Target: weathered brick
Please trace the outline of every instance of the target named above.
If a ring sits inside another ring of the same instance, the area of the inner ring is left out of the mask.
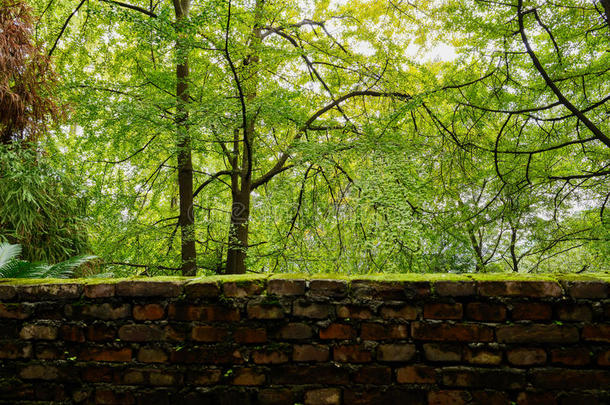
[[[528,392],[520,392],[517,398],[517,405],[557,405],[556,396],[552,393]]]
[[[364,306],[352,305],[341,305],[337,307],[337,318],[364,319],[371,319],[373,316],[370,308]]]
[[[508,390],[513,390],[522,388],[526,386],[526,374],[520,371],[508,369],[496,369],[476,368],[456,367],[442,368],[442,382],[445,386],[452,387],[462,387],[485,388]]]
[[[545,364],[547,359],[547,354],[543,349],[537,348],[515,348],[507,351],[507,358],[509,363],[516,366],[528,366]]]
[[[313,297],[330,298],[341,298],[347,296],[347,288],[348,284],[346,281],[338,280],[324,280],[320,279],[310,281],[309,286],[309,295]]]
[[[186,284],[184,288],[185,294],[188,298],[202,298],[206,299],[219,297],[220,293],[220,289],[219,285],[215,282],[194,280]]]
[[[416,350],[415,345],[411,344],[380,344],[377,349],[377,360],[384,362],[404,362],[409,361],[415,356]]]
[[[142,347],[138,352],[137,359],[139,362],[150,363],[162,363],[167,361],[168,357],[165,351],[159,348],[151,347]]]
[[[118,337],[122,340],[130,342],[136,342],[157,341],[163,339],[164,334],[162,329],[158,326],[137,324],[129,324],[121,327],[118,332]]]
[[[257,404],[264,405],[279,405],[292,404],[296,403],[294,393],[290,389],[276,388],[260,389],[257,394]]]
[[[89,284],[84,286],[83,289],[84,295],[88,298],[104,298],[113,297],[115,294],[115,284],[113,283],[108,284],[104,283],[100,283],[98,284]]]
[[[402,306],[383,306],[380,311],[381,315],[384,319],[395,319],[414,320],[417,318],[418,312],[417,307],[410,305],[404,305]]]
[[[280,339],[293,340],[299,340],[308,339],[313,336],[313,329],[308,324],[304,323],[288,323],[279,330],[278,335]]]
[[[60,374],[59,370],[56,367],[44,365],[29,365],[20,370],[19,375],[22,379],[31,380],[54,380],[58,378]]]
[[[289,354],[283,351],[271,350],[258,350],[251,353],[253,363],[260,364],[281,364],[289,362]]]
[[[116,336],[117,332],[114,326],[109,325],[102,323],[94,323],[86,328],[86,339],[90,341],[105,341],[114,340]]]
[[[586,365],[590,363],[590,350],[586,348],[563,348],[559,349],[551,349],[551,362],[553,363],[566,365],[571,366],[581,366]]]
[[[183,321],[206,321],[210,322],[219,321],[225,321],[232,322],[240,320],[240,313],[238,309],[233,307],[216,305],[196,305],[177,303],[173,303],[169,305],[168,312],[168,317],[171,319]]]
[[[333,350],[333,359],[336,361],[346,363],[364,363],[372,361],[372,355],[370,350],[360,345],[342,345],[340,346],[336,346]]]
[[[130,405],[135,404],[135,400],[133,395],[129,392],[116,392],[108,389],[104,389],[98,388],[95,392],[95,404],[104,405],[116,405],[114,404]]]
[[[502,353],[500,350],[487,347],[466,347],[464,354],[464,360],[470,364],[489,365],[497,365],[501,364],[502,360]]]
[[[462,357],[462,347],[456,344],[444,343],[435,344],[429,343],[425,343],[423,347],[426,359],[433,362],[457,362],[461,361]]]
[[[118,296],[137,297],[178,297],[182,292],[182,284],[178,282],[166,281],[123,281],[116,284],[115,294]]]
[[[503,343],[572,343],[577,342],[579,338],[578,331],[575,327],[558,325],[531,324],[533,325],[517,325],[499,326],[496,331],[497,341]]]
[[[585,341],[602,342],[610,343],[610,324],[595,324],[591,325],[585,325],[582,331],[582,337]]]
[[[133,308],[133,318],[136,320],[156,320],[163,319],[165,315],[165,310],[162,305],[156,304],[146,304],[144,305],[135,305]]]
[[[205,369],[203,370],[189,371],[186,376],[186,380],[189,385],[194,385],[203,386],[216,384],[220,381],[222,374],[219,369]]]
[[[241,298],[255,296],[260,295],[264,290],[264,280],[255,280],[253,281],[227,282],[222,284],[223,293],[226,297],[237,298]]]
[[[362,324],[360,337],[364,340],[379,340],[402,339],[408,338],[408,329],[407,325],[391,325],[375,323],[365,323],[367,324]]]
[[[183,342],[189,338],[191,334],[191,325],[186,323],[174,323],[167,325],[164,329],[164,338],[168,341],[179,342]]]
[[[509,398],[508,393],[500,391],[482,390],[480,391],[471,391],[473,399],[473,404],[479,405],[515,405],[514,402],[512,404]]]
[[[434,285],[435,292],[440,296],[450,296],[455,297],[470,296],[475,295],[476,291],[476,286],[475,282],[461,281],[436,281]]]
[[[60,329],[60,335],[62,340],[72,342],[77,342],[81,343],[85,341],[85,335],[82,328],[78,326],[72,325],[62,325]]]
[[[329,357],[329,349],[327,346],[317,345],[312,345],[309,344],[305,345],[295,345],[293,348],[293,361],[300,362],[323,362],[328,361]]]
[[[428,303],[424,305],[424,318],[431,319],[452,319],[457,320],[462,319],[463,315],[463,308],[461,303]]]
[[[428,394],[428,405],[464,405],[470,402],[471,396],[468,391],[450,390],[441,390],[437,391],[430,391]]]
[[[30,358],[32,355],[32,349],[33,347],[31,343],[21,342],[5,342],[0,344],[0,359],[11,359]]]
[[[392,384],[392,369],[388,367],[378,366],[364,366],[357,369],[352,375],[352,379],[355,383],[362,384],[383,385]]]
[[[35,345],[35,353],[37,359],[48,360],[54,360],[61,359],[65,358],[65,351],[59,346],[53,342],[49,344],[43,344],[39,343]]]
[[[82,290],[82,286],[74,283],[59,283],[55,284],[46,284],[28,285],[16,286],[17,294],[23,299],[29,299],[38,301],[45,300],[58,300],[79,298]]]
[[[240,368],[235,371],[232,381],[232,385],[249,386],[259,386],[264,384],[266,379],[265,374],[261,371],[256,369],[250,368]]]
[[[559,389],[563,390],[574,389],[607,389],[610,385],[610,370],[576,370],[563,368],[561,369],[537,369],[532,371],[531,381],[534,386],[547,389]]]
[[[397,382],[407,384],[434,384],[436,381],[436,377],[435,368],[424,365],[414,365],[400,368],[397,371]]]
[[[547,297],[558,297],[562,295],[562,290],[560,286],[557,282],[549,281],[479,281],[477,285],[479,294],[483,296],[489,296],[493,297],[502,296],[518,296],[538,298]]]
[[[332,323],[325,328],[319,330],[319,335],[321,339],[329,340],[333,339],[338,340],[349,339],[353,339],[357,336],[357,332],[351,325],[335,323]]]
[[[179,375],[172,373],[157,371],[151,371],[148,376],[149,383],[153,386],[173,386],[178,385],[181,379]]]
[[[403,388],[399,386],[393,386],[381,391],[378,387],[361,389],[356,388],[344,391],[344,403],[352,405],[386,404],[390,405],[400,405],[404,404],[413,405],[425,405],[428,403],[426,399],[428,393],[424,390],[416,390]]]
[[[306,288],[306,280],[291,280],[277,279],[273,279],[268,282],[267,292],[272,295],[287,296],[291,296],[304,295]]]
[[[127,370],[120,376],[120,380],[122,384],[129,385],[141,385],[145,383],[146,375],[140,370]]]
[[[413,322],[411,326],[411,336],[417,340],[446,341],[488,342],[493,340],[493,329],[485,325],[469,324],[432,323],[422,322]]]
[[[567,283],[568,293],[572,298],[581,299],[602,299],[608,297],[608,283],[603,282],[591,281],[577,281]]]
[[[559,304],[556,309],[557,316],[560,320],[565,321],[575,321],[590,322],[592,319],[592,313],[591,309],[588,305],[584,304]]]
[[[252,343],[263,343],[267,341],[267,333],[266,329],[262,328],[237,328],[233,334],[233,337],[236,342],[241,343],[247,344]]]
[[[131,306],[128,304],[119,304],[103,303],[101,304],[75,305],[66,305],[65,310],[67,316],[79,319],[92,319],[113,320],[127,318],[131,316]]]
[[[511,312],[511,316],[513,320],[550,320],[552,317],[552,308],[550,304],[546,303],[537,303],[515,303]]]
[[[58,335],[58,331],[57,327],[48,325],[30,324],[23,326],[20,332],[20,338],[26,340],[55,340]]]
[[[467,303],[466,310],[466,314],[467,318],[474,320],[480,321],[491,322],[500,322],[506,320],[506,315],[507,311],[505,306],[503,304],[485,303],[477,302]]]
[[[0,303],[0,318],[13,319],[17,319],[21,320],[29,318],[32,314],[34,308],[31,304],[21,303]]]
[[[323,319],[329,317],[333,312],[333,306],[326,304],[315,303],[305,300],[296,300],[293,305],[293,315],[298,317],[302,317],[314,319]]]
[[[280,319],[284,317],[284,311],[282,307],[278,304],[252,303],[248,303],[247,308],[247,312],[248,318],[253,319]]]
[[[131,361],[132,354],[132,350],[129,348],[110,348],[92,347],[82,349],[79,354],[79,359],[85,361],[117,362],[127,362]]]
[[[381,282],[366,280],[353,280],[350,285],[350,291],[352,296],[357,299],[389,301],[396,300],[404,300],[406,296],[404,287],[401,283],[395,282]]]
[[[14,285],[1,285],[0,283],[0,300],[10,300],[14,299],[17,295],[17,291]]]
[[[606,350],[601,352],[596,356],[596,363],[600,366],[606,367],[610,366],[610,350]]]
[[[239,349],[231,346],[221,346],[217,345],[214,347],[177,347],[170,352],[170,362],[174,363],[195,364],[240,364],[244,362],[243,357]]]
[[[220,342],[225,341],[228,335],[228,331],[225,327],[205,326],[194,326],[191,333],[191,339],[195,341],[202,342]]]
[[[310,390],[305,392],[305,405],[341,405],[341,390],[334,388],[323,388],[321,389]]]

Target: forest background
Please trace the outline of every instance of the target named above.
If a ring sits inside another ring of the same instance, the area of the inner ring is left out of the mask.
[[[22,244],[24,260],[54,263],[87,252],[99,257],[80,271],[84,274],[133,275],[294,272],[359,274],[373,272],[565,272],[610,271],[610,13],[610,0],[484,0],[410,1],[130,0],[0,0],[0,241]]]

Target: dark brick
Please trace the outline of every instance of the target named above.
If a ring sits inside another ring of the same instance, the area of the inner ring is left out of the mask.
[[[108,325],[104,323],[94,323],[86,328],[86,339],[90,341],[107,341],[116,339],[117,330],[112,326]]]
[[[435,344],[429,343],[425,343],[423,347],[426,359],[433,362],[457,362],[461,361],[462,357],[462,350],[461,346],[455,344],[443,343]]]
[[[236,370],[233,376],[232,383],[233,385],[248,386],[259,386],[264,384],[266,380],[265,374],[260,370],[252,368],[241,368]]]
[[[221,378],[222,374],[219,369],[202,369],[204,370],[189,371],[186,376],[186,380],[189,385],[206,386],[215,384],[219,382]]]
[[[162,305],[156,304],[147,304],[145,305],[135,305],[133,309],[133,318],[136,320],[157,320],[165,318],[165,310]]]
[[[514,401],[512,404],[509,398],[508,393],[504,392],[496,391],[484,390],[486,391],[471,391],[473,399],[472,405],[514,405]]]
[[[255,350],[251,355],[253,362],[257,364],[280,364],[287,363],[290,357],[289,354],[283,351],[271,350]]]
[[[581,366],[586,365],[590,363],[590,350],[586,348],[563,348],[559,349],[551,349],[551,362],[554,363],[561,364],[569,366]]]
[[[556,310],[557,316],[560,320],[565,321],[575,321],[590,322],[592,319],[592,313],[591,309],[588,305],[584,304],[562,304],[557,306]]]
[[[293,280],[273,279],[268,282],[267,292],[272,295],[285,296],[291,296],[304,295],[306,288],[306,284],[305,280]]]
[[[384,301],[401,300],[405,299],[405,291],[404,286],[396,282],[380,282],[365,280],[353,280],[350,285],[351,294],[354,298],[358,299],[379,300]]]
[[[424,390],[414,390],[391,386],[385,389],[380,389],[377,387],[365,389],[361,389],[345,390],[344,395],[344,404],[357,405],[384,404],[383,405],[427,405],[427,392]]]
[[[58,328],[50,325],[29,324],[24,326],[21,330],[19,335],[21,339],[28,340],[55,340],[58,335]]]
[[[130,342],[136,342],[157,341],[163,339],[164,333],[160,327],[151,325],[129,324],[121,327],[118,332],[118,337],[122,340]]]
[[[0,359],[11,359],[30,358],[32,355],[32,344],[24,342],[5,342],[0,344]]]
[[[142,347],[139,351],[137,357],[138,362],[153,363],[162,363],[166,362],[168,358],[167,353],[163,350],[159,348],[151,347]]]
[[[596,324],[592,325],[585,325],[582,331],[582,337],[585,341],[602,342],[610,343],[610,324]]]
[[[397,371],[397,382],[407,384],[434,384],[436,381],[436,373],[434,368],[424,365],[414,365],[400,368]]]
[[[342,345],[340,346],[336,346],[333,350],[333,359],[336,361],[346,363],[364,363],[372,361],[372,355],[370,350],[360,345]]]
[[[309,390],[305,392],[305,405],[341,405],[341,390],[336,388],[320,388],[322,389]]]
[[[493,340],[493,329],[485,325],[467,324],[437,323],[413,322],[411,326],[411,336],[417,340],[446,341],[484,342],[488,342]]]
[[[487,365],[497,365],[501,364],[502,360],[502,351],[488,347],[468,347],[465,349],[464,360],[470,364]]]
[[[33,310],[33,306],[29,304],[21,303],[0,303],[0,318],[11,319],[17,319],[21,320],[29,318],[32,314]]]
[[[466,314],[467,318],[474,320],[488,322],[500,322],[506,320],[506,315],[507,311],[505,306],[502,304],[500,304],[474,302],[472,303],[468,303],[466,307]]]
[[[512,320],[550,320],[552,317],[552,308],[550,304],[546,303],[515,303],[511,312]]]
[[[557,282],[549,281],[478,281],[478,293],[483,296],[489,296],[493,297],[504,296],[518,296],[538,298],[549,297],[558,297],[562,295],[562,290],[560,286]]]
[[[428,405],[464,405],[470,402],[471,397],[470,393],[466,391],[454,390],[441,390],[437,391],[432,391],[428,393]]]
[[[295,404],[295,397],[292,391],[288,389],[276,388],[269,388],[267,389],[262,389],[258,391],[257,398],[258,404],[263,405],[278,405]]]
[[[277,304],[253,303],[248,303],[247,308],[247,314],[248,318],[253,319],[280,319],[284,317],[284,311],[282,307]]]
[[[476,294],[475,282],[459,281],[436,281],[434,285],[435,292],[440,296],[449,296],[454,297],[471,296]]]
[[[294,302],[293,309],[293,315],[298,317],[302,317],[314,319],[323,319],[329,317],[333,312],[333,306],[327,304],[323,304],[315,303],[305,300],[298,300]]]
[[[352,375],[352,380],[359,384],[363,384],[386,385],[392,383],[392,369],[388,367],[376,366],[364,366],[357,369]]]
[[[543,349],[537,348],[515,348],[507,351],[507,358],[509,363],[516,366],[528,366],[545,364],[547,359],[547,354]]]
[[[190,298],[205,298],[203,299],[215,298],[220,295],[220,289],[219,285],[215,282],[205,281],[192,281],[188,283],[184,287],[186,296]]]
[[[180,347],[176,348],[170,352],[170,362],[174,363],[195,364],[239,364],[243,363],[243,358],[241,352],[236,348],[228,346],[222,347],[217,346],[213,347]]]
[[[580,299],[602,299],[608,297],[608,283],[603,282],[591,281],[578,281],[576,282],[571,282],[567,283],[569,295],[573,298]]]
[[[135,404],[135,400],[133,396],[130,392],[117,392],[107,389],[96,389],[95,394],[95,404],[104,405],[116,405],[114,404],[130,405]]]
[[[328,361],[329,357],[329,349],[327,346],[317,345],[295,345],[293,348],[293,361],[300,362],[323,362]]]
[[[60,336],[64,341],[75,342],[81,343],[85,341],[85,335],[83,331],[79,326],[71,325],[64,325],[60,327]]]
[[[115,293],[117,296],[138,297],[178,297],[182,292],[182,284],[177,282],[165,281],[124,281],[117,283]]]
[[[309,293],[312,297],[329,298],[341,298],[347,296],[347,288],[348,284],[346,281],[338,280],[312,280],[309,284]]]
[[[539,388],[567,390],[568,389],[607,389],[610,385],[610,370],[576,370],[562,368],[564,369],[540,369],[532,371],[531,381],[534,386]]]
[[[75,299],[80,297],[82,289],[82,285],[71,283],[59,283],[57,284],[49,284],[27,285],[16,286],[17,294],[23,299],[27,299],[39,301],[48,300],[54,300]]]
[[[127,362],[131,361],[132,354],[132,350],[129,348],[103,348],[99,347],[97,348],[85,348],[81,350],[78,356],[80,360],[85,361],[117,362]]]
[[[312,328],[308,324],[302,323],[289,323],[281,328],[278,334],[281,339],[292,340],[299,340],[308,339],[313,336],[313,332]]]
[[[67,316],[77,319],[90,319],[113,320],[127,318],[131,316],[131,306],[128,304],[119,304],[103,303],[101,304],[77,305],[66,305],[65,310]]]
[[[264,290],[264,280],[255,280],[253,281],[227,282],[222,284],[223,293],[226,297],[237,298],[241,298],[255,296],[260,295]]]
[[[240,320],[240,314],[238,309],[230,307],[217,305],[196,305],[172,303],[169,307],[168,314],[168,318],[183,321],[209,321],[207,322],[219,321],[232,322]]]
[[[362,319],[371,319],[373,316],[370,308],[364,306],[354,305],[341,305],[337,307],[337,318]]]
[[[299,385],[306,384],[316,384],[339,385],[349,384],[349,375],[348,368],[332,365],[324,365],[294,365],[280,366],[272,368],[270,375],[272,384],[287,385],[295,384]]]
[[[463,315],[463,309],[461,303],[455,303],[451,304],[447,303],[428,303],[424,305],[424,318],[431,319],[444,319],[451,320],[449,319],[457,320],[462,319]]]
[[[14,285],[1,285],[0,283],[0,300],[10,300],[14,299],[17,295],[17,291]]]
[[[380,344],[377,349],[377,360],[384,362],[404,362],[409,361],[416,355],[416,350],[415,345],[411,344]]]
[[[496,333],[498,342],[505,343],[573,343],[579,340],[578,330],[574,327],[557,325],[550,325],[535,324],[531,325],[518,325],[498,326]]]
[[[115,294],[115,284],[111,283],[110,284],[102,283],[97,284],[89,284],[84,286],[83,289],[84,295],[88,298],[104,298],[113,297]]]
[[[517,405],[553,405],[557,404],[555,399],[555,395],[551,393],[529,392],[522,392],[518,394],[517,401]]]
[[[395,319],[414,320],[417,318],[418,312],[417,307],[410,305],[404,305],[402,306],[383,306],[380,311],[381,315],[384,319]]]
[[[443,384],[450,387],[487,388],[506,390],[520,389],[526,386],[526,377],[525,373],[516,370],[502,369],[488,369],[478,368],[453,367],[442,369],[442,380]]]
[[[333,339],[337,340],[350,339],[354,339],[357,335],[356,330],[352,326],[345,324],[333,323],[321,330],[320,328],[319,335],[321,339],[329,340]]]
[[[404,339],[408,338],[408,329],[407,325],[392,325],[376,323],[365,323],[367,324],[362,324],[360,337],[364,340],[377,340]]]
[[[238,328],[233,335],[234,340],[239,343],[243,343],[247,344],[252,343],[263,343],[267,341],[267,333],[266,329],[262,328]]]
[[[192,330],[191,335],[192,340],[200,342],[221,342],[226,340],[228,335],[228,331],[225,327],[205,326],[194,326]]]

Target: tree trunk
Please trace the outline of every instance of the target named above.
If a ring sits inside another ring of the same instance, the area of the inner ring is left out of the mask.
[[[178,183],[179,191],[179,224],[181,228],[181,253],[182,263],[181,268],[183,276],[196,276],[196,250],[194,233],[195,229],[195,221],[193,207],[193,173],[191,153],[191,141],[188,129],[189,77],[188,50],[181,39],[180,27],[182,20],[188,18],[190,4],[190,0],[174,0],[174,5],[177,32],[176,51],[177,62],[176,71],[177,86],[176,90],[177,106],[176,116],[177,148]]]

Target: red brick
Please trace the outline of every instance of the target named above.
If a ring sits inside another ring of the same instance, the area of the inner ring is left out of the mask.
[[[411,305],[405,305],[403,306],[383,306],[380,311],[381,315],[385,319],[395,319],[413,320],[417,319],[418,311],[416,307]]]
[[[464,357],[465,361],[471,364],[488,365],[497,365],[501,364],[502,360],[502,352],[498,350],[487,347],[472,347],[467,349],[466,347]]]
[[[262,328],[238,328],[233,335],[234,340],[239,343],[249,344],[250,343],[263,343],[267,341],[267,334],[266,329]]]
[[[96,389],[95,394],[95,404],[104,405],[113,405],[117,404],[126,405],[130,405],[135,404],[135,400],[133,396],[130,392],[116,392],[106,389]]]
[[[85,341],[85,336],[83,331],[80,327],[72,325],[63,325],[60,329],[60,334],[61,338],[65,341],[73,342],[77,342],[81,343]]]
[[[353,297],[359,300],[369,300],[390,301],[394,300],[397,301],[406,299],[404,286],[398,282],[391,282],[385,281],[381,282],[366,280],[352,280],[350,287],[350,292]]]
[[[182,321],[206,321],[210,322],[217,321],[225,321],[232,322],[240,320],[240,314],[238,309],[230,307],[213,305],[195,305],[174,303],[169,306],[168,314],[169,318]]]
[[[333,323],[325,328],[320,330],[319,334],[321,339],[354,339],[357,335],[356,330],[352,326],[344,324]]]
[[[435,368],[423,365],[414,365],[400,368],[397,371],[397,382],[407,384],[434,384],[436,381],[436,377]]]
[[[540,298],[543,297],[558,297],[562,295],[562,290],[560,286],[557,282],[549,281],[478,281],[478,293],[483,296],[489,296],[493,297],[504,296],[519,296]]]
[[[582,338],[587,341],[602,342],[610,343],[610,324],[596,324],[592,325],[585,325],[582,331]]]
[[[466,316],[470,319],[481,321],[494,322],[498,322],[506,320],[506,315],[507,311],[505,305],[500,304],[473,302],[474,303],[468,303],[466,307]]]
[[[117,296],[140,297],[178,297],[182,292],[182,284],[177,282],[167,281],[125,281],[117,283],[115,293]]]
[[[82,319],[90,319],[113,320],[127,318],[131,316],[131,308],[129,304],[119,304],[103,303],[101,304],[79,305],[67,305],[65,309],[67,316]]]
[[[312,327],[304,323],[289,323],[281,328],[279,332],[279,336],[281,339],[292,340],[297,340],[308,339],[313,336],[313,332]]]
[[[174,363],[195,364],[240,364],[244,362],[241,352],[236,348],[228,346],[217,346],[213,347],[177,347],[169,353],[170,357],[170,362]]]
[[[469,403],[471,396],[467,391],[447,390],[440,391],[432,391],[428,393],[428,405],[461,405]]]
[[[222,327],[208,326],[195,326],[192,330],[191,336],[192,340],[200,342],[220,342],[225,341],[228,335],[227,329]]]
[[[576,282],[567,283],[568,287],[569,294],[572,298],[581,299],[602,299],[608,297],[608,283],[603,282],[591,281],[578,281]]]
[[[264,290],[264,280],[256,280],[254,281],[226,282],[222,286],[224,295],[227,297],[236,298],[240,298],[260,295]]]
[[[577,370],[562,368],[563,369],[545,369],[535,370],[532,374],[532,384],[537,387],[548,389],[558,389],[562,390],[577,389],[581,390],[588,389],[606,389],[610,384],[610,370]]]
[[[393,325],[373,323],[365,323],[367,324],[362,324],[360,337],[364,340],[379,340],[402,339],[408,338],[408,329],[407,325]]]
[[[283,309],[280,305],[272,304],[261,304],[249,303],[247,306],[247,312],[248,318],[253,319],[280,319],[284,317],[284,313]]]
[[[273,279],[268,282],[267,293],[273,295],[286,296],[305,295],[306,284],[305,280],[293,280]]]
[[[447,303],[428,303],[424,305],[424,318],[431,319],[453,319],[455,320],[462,319],[463,315],[463,309],[461,303],[455,303],[451,304]]]
[[[220,370],[216,369],[207,369],[203,370],[192,371],[187,374],[187,380],[188,384],[193,385],[204,386],[209,385],[213,385],[219,382],[221,378],[222,374]]]
[[[249,368],[240,368],[235,371],[232,382],[233,385],[248,386],[259,386],[264,384],[266,379],[265,374],[255,369]]]
[[[91,361],[114,362],[127,362],[131,361],[132,354],[132,350],[129,348],[122,348],[118,349],[108,348],[86,348],[82,349],[79,355],[79,359],[83,361]]]
[[[153,386],[163,386],[167,387],[179,385],[181,382],[181,375],[178,374],[159,371],[151,371],[148,375],[149,384]]]
[[[399,386],[391,386],[384,390],[376,388],[357,388],[344,391],[344,403],[351,405],[365,405],[376,404],[401,405],[405,404],[412,405],[427,405],[426,392],[422,390],[415,390]]]
[[[28,340],[55,340],[58,335],[58,330],[56,326],[44,325],[30,324],[24,326],[21,330],[19,335],[21,339]]]
[[[86,336],[87,340],[94,341],[105,341],[114,340],[117,332],[115,328],[111,326],[101,323],[95,323],[90,326],[88,326],[86,332]]]
[[[369,349],[359,345],[341,345],[343,346],[338,346],[333,349],[333,359],[338,362],[357,363],[364,363],[372,361],[372,355]]]
[[[346,281],[338,280],[311,280],[309,284],[309,295],[314,297],[329,298],[339,298],[347,296],[347,287],[348,285]]]
[[[415,345],[411,344],[380,344],[377,349],[377,360],[385,362],[402,362],[409,361],[415,356],[416,352]]]
[[[588,305],[584,304],[560,304],[556,309],[557,316],[560,320],[565,321],[577,321],[590,322],[592,319],[592,313],[591,309]]]
[[[282,351],[257,350],[252,353],[252,360],[257,364],[278,364],[287,363],[289,360],[289,355]]]
[[[426,343],[423,347],[426,359],[433,362],[457,362],[461,361],[462,357],[462,350],[461,346],[455,344],[443,343],[436,344]]]
[[[178,342],[183,342],[189,338],[191,334],[191,328],[190,324],[179,323],[175,324],[167,325],[164,329],[164,338],[169,341]]]
[[[305,392],[305,405],[341,405],[341,390],[334,388],[322,388],[320,389],[310,390]]]
[[[0,303],[0,318],[15,319],[21,320],[26,319],[30,317],[33,311],[33,306],[31,305],[19,303]]]
[[[597,358],[596,363],[600,366],[606,367],[610,366],[610,350],[606,350],[602,352],[600,352],[597,356]]]
[[[312,302],[304,300],[298,300],[294,302],[293,309],[293,315],[298,317],[302,317],[314,319],[323,319],[329,317],[332,313],[333,308],[331,305],[327,304],[312,303]]]
[[[81,371],[81,376],[82,380],[87,382],[104,383],[102,382],[110,383],[114,381],[114,369],[110,367],[101,367],[98,365],[94,366],[88,367]]]
[[[490,391],[471,391],[473,399],[473,404],[480,405],[515,405],[513,402],[512,404],[506,392],[494,391]]]
[[[104,298],[113,297],[115,294],[115,284],[109,284],[102,283],[98,284],[91,284],[83,286],[84,294],[87,298]]]
[[[342,305],[337,307],[337,318],[364,319],[369,319],[373,317],[372,313],[370,309],[366,307],[354,305]]]
[[[446,341],[484,342],[488,342],[493,340],[493,329],[485,325],[469,324],[432,323],[421,322],[413,322],[411,326],[411,336],[417,340]]]
[[[552,308],[550,304],[546,303],[515,303],[511,312],[512,320],[550,320],[552,317]]]
[[[376,366],[363,366],[354,372],[352,376],[352,380],[356,383],[361,384],[383,385],[392,384],[392,369],[388,367]]]
[[[578,330],[575,327],[556,325],[531,324],[533,325],[511,325],[498,327],[496,331],[497,340],[501,343],[573,343],[579,340]]]
[[[139,351],[137,357],[138,362],[153,363],[163,363],[167,361],[168,357],[164,350],[158,348],[150,347],[142,347]]]
[[[162,329],[157,326],[137,324],[129,324],[121,327],[118,332],[118,335],[121,340],[132,342],[136,342],[157,341],[163,339],[164,333]]]
[[[579,366],[586,365],[590,363],[590,350],[586,348],[564,348],[560,349],[555,349],[551,350],[551,360],[553,363],[557,363],[569,366]]]
[[[474,282],[456,281],[438,281],[434,283],[434,288],[437,295],[442,296],[450,296],[454,297],[469,296],[475,295],[476,291],[475,284]]]
[[[162,305],[156,304],[147,304],[145,305],[135,305],[133,309],[133,316],[135,320],[156,320],[163,319],[165,315],[165,311]]]
[[[515,348],[507,351],[507,358],[509,363],[516,366],[528,366],[545,364],[547,359],[547,354],[543,349],[537,348]]]
[[[19,377],[26,380],[54,380],[59,378],[60,374],[59,370],[56,367],[44,365],[28,365],[19,371]]]
[[[145,383],[146,375],[140,370],[127,370],[119,377],[121,383],[127,385],[141,385]]]
[[[185,285],[185,293],[188,298],[204,298],[206,299],[219,297],[220,293],[220,288],[216,282],[204,281],[191,281]]]
[[[293,361],[298,362],[323,362],[328,361],[329,357],[329,349],[327,346],[315,345],[295,345],[293,348]]]
[[[289,389],[284,389],[271,388],[267,389],[262,389],[258,391],[257,396],[257,404],[264,405],[277,405],[294,404],[295,400],[293,392]]]
[[[522,392],[517,396],[517,405],[556,405],[555,395],[552,393],[523,392]]]

